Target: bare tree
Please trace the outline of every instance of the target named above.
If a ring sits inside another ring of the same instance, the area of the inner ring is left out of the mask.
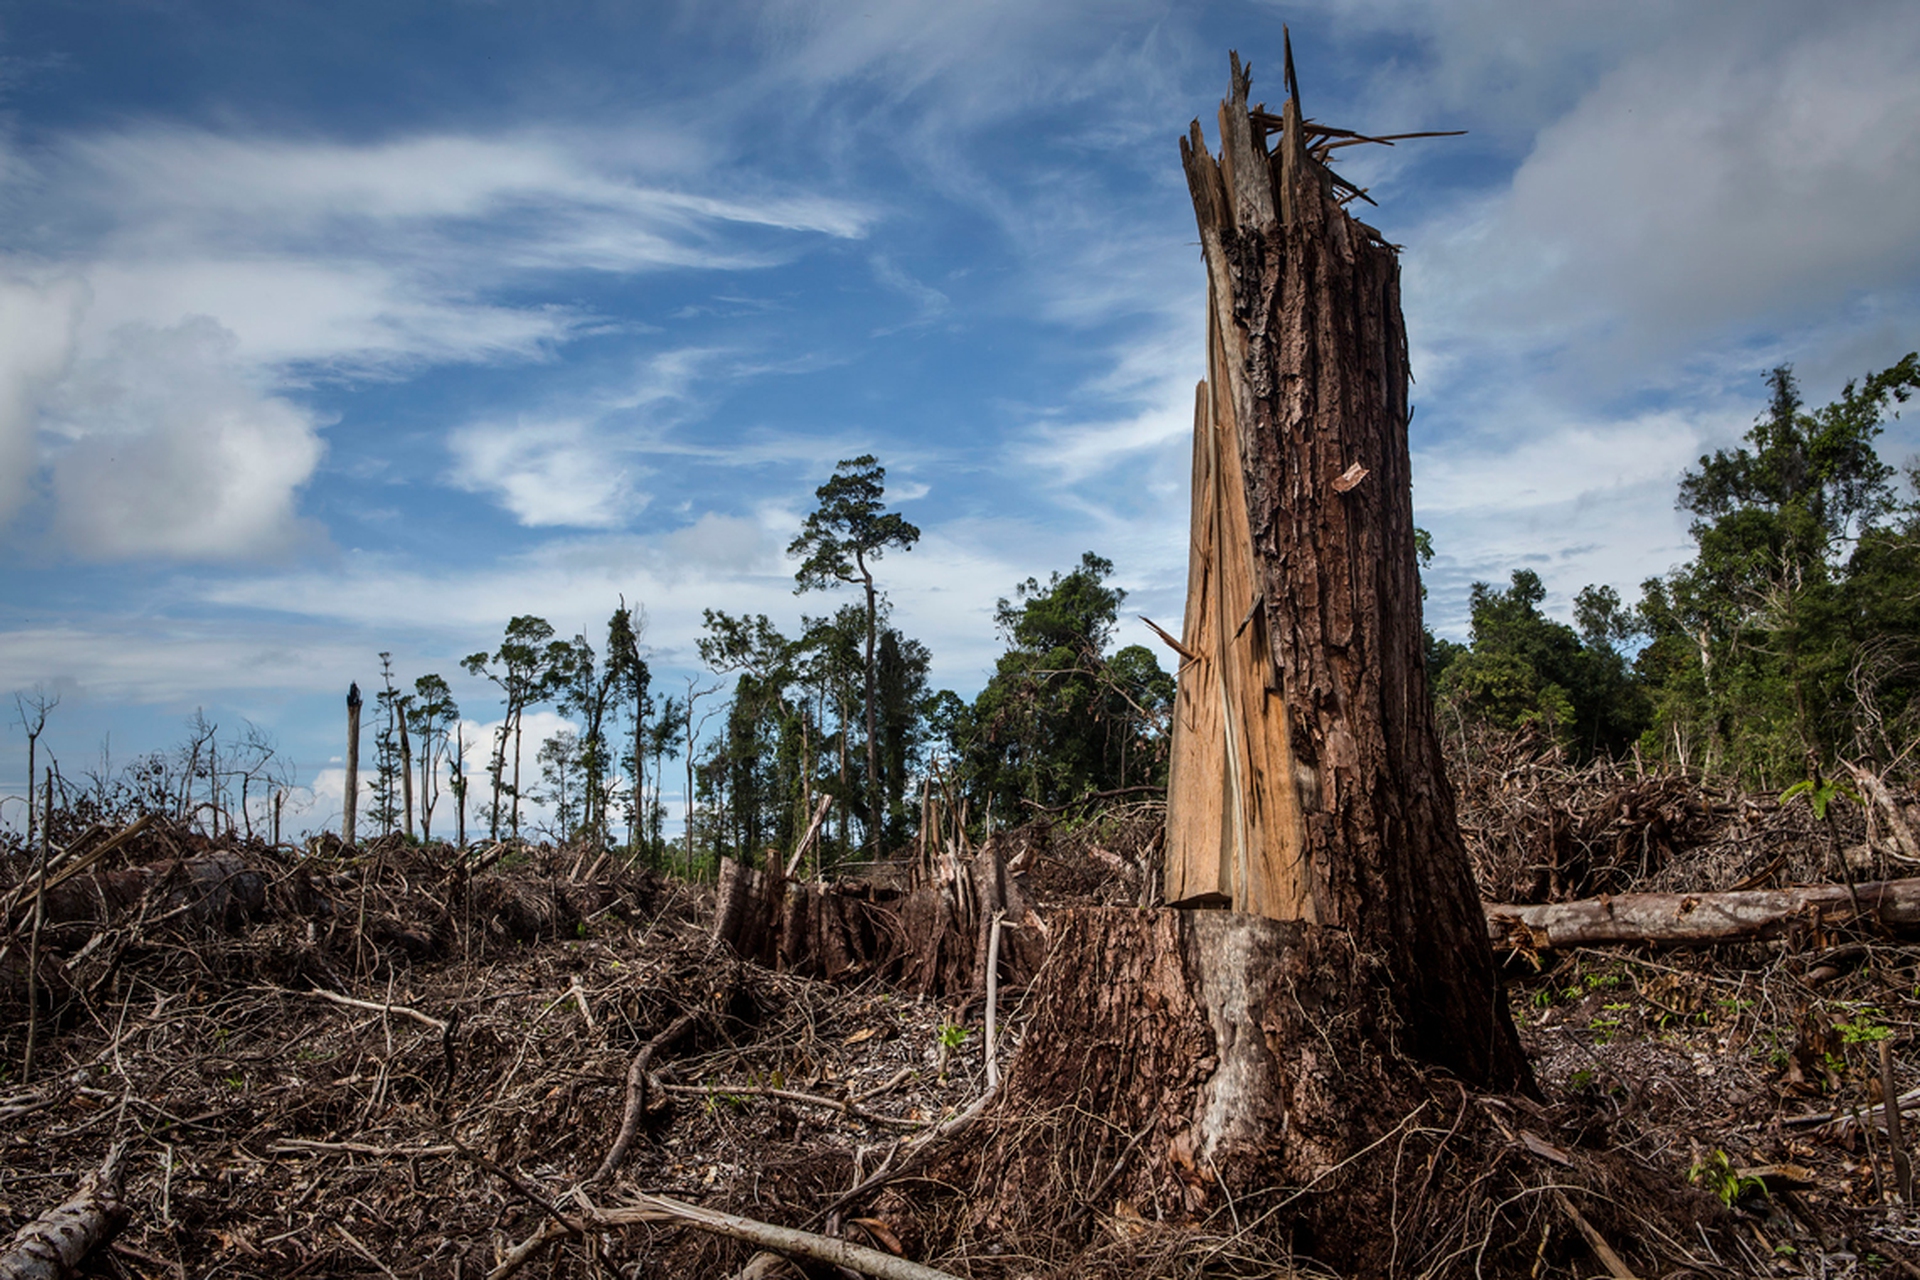
[[[697,701],[720,690],[719,683],[698,688],[693,677],[687,679],[687,694],[683,704],[685,736],[685,763],[686,767],[685,820],[686,876],[690,881],[694,875],[695,801],[694,775],[695,771],[694,741],[704,726],[721,708],[712,708],[696,721],[694,713]]]
[[[48,713],[58,706],[60,700],[58,695],[47,691],[37,684],[32,691],[17,691],[14,695],[17,720],[27,735],[28,749],[27,809],[28,813],[27,846],[33,848],[38,829],[38,816],[34,800],[35,794],[34,787],[38,740],[44,730]]]

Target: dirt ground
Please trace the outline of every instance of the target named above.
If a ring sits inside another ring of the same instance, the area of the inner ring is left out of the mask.
[[[84,1274],[127,1277],[496,1276],[549,1219],[661,1194],[914,1257],[957,1276],[1337,1274],[1337,1259],[1299,1259],[1226,1204],[1198,1221],[1151,1221],[1096,1185],[1063,1186],[1052,1238],[941,1240],[913,1215],[913,1183],[836,1210],[842,1192],[915,1151],[929,1130],[965,1112],[987,1089],[981,993],[922,999],[871,979],[828,984],[752,967],[708,946],[712,893],[562,848],[515,852],[475,875],[446,846],[270,849],[154,825],[102,864],[92,905],[42,929],[32,1078],[21,1080],[29,1030],[25,927],[14,928],[0,961],[0,1226],[12,1231],[67,1196],[118,1141],[126,1145],[127,1226]],[[1902,938],[1811,932],[1780,942],[1703,950],[1612,949],[1508,959],[1509,999],[1546,1098],[1523,1140],[1550,1175],[1555,1153],[1606,1152],[1720,1217],[1680,1240],[1682,1216],[1646,1219],[1646,1240],[1614,1239],[1624,1257],[1687,1259],[1668,1275],[1920,1276],[1920,1214],[1902,1201],[1881,1115],[1883,1065],[1919,1110],[1920,949]],[[1806,808],[1627,767],[1571,768],[1535,743],[1482,744],[1461,782],[1462,817],[1488,897],[1521,902],[1664,887],[1699,890],[1911,872],[1858,808],[1836,804],[1823,823]],[[1041,908],[1150,898],[1159,817],[1151,805],[1018,834],[1034,851],[1027,879]],[[732,1276],[748,1266],[752,1246],[667,1221],[571,1233],[526,1257],[520,1276]],[[256,881],[216,903],[181,883],[121,871],[228,850]],[[1540,1235],[1532,1274],[1607,1274],[1569,1219],[1544,1210],[1524,1219]],[[625,1159],[602,1175],[631,1098],[630,1067],[650,1042],[649,1076]],[[1022,992],[1002,991],[997,1006],[1001,1063],[1020,1043]],[[24,889],[31,862],[15,851],[0,890]],[[1483,1259],[1467,1249],[1433,1270],[1471,1276]]]

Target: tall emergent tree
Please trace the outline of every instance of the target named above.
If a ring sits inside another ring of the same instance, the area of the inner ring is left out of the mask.
[[[438,799],[441,763],[448,763],[455,788],[464,789],[462,762],[449,746],[449,732],[459,721],[459,710],[447,682],[436,673],[417,678],[408,712],[409,721],[421,742],[421,756],[419,790],[421,810],[421,839],[431,841],[431,824]],[[456,804],[462,798],[456,794]]]
[[[919,540],[920,530],[898,513],[884,510],[885,470],[871,454],[841,461],[832,477],[815,491],[820,505],[808,515],[801,532],[788,548],[788,555],[805,557],[796,573],[797,593],[844,583],[862,586],[865,598],[864,708],[867,766],[867,826],[873,854],[880,855],[884,808],[879,757],[876,656],[879,598],[871,566],[889,547],[907,551]]]
[[[543,619],[527,614],[510,619],[499,649],[491,656],[482,651],[468,656],[461,664],[470,674],[487,678],[501,690],[504,714],[496,733],[490,763],[491,800],[489,809],[490,837],[498,841],[501,827],[503,793],[511,791],[511,833],[518,839],[520,815],[521,729],[525,709],[545,699],[551,674],[546,647],[555,634],[551,625]],[[512,742],[513,770],[511,785],[504,782],[508,743]]]
[[[638,606],[628,607],[622,597],[621,604],[609,620],[606,667],[615,695],[631,707],[632,724],[630,785],[628,813],[628,856],[637,852],[639,839],[645,827],[648,692],[651,680],[650,669],[640,650],[647,623],[646,611]]]

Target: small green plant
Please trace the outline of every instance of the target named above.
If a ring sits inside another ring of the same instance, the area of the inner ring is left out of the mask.
[[[1550,988],[1544,988],[1533,993],[1531,998],[1533,1006],[1538,1009],[1545,1009],[1551,1007],[1555,1002],[1555,992]]]
[[[1596,1078],[1596,1072],[1590,1068],[1580,1068],[1573,1072],[1569,1078],[1569,1084],[1575,1090],[1584,1089],[1593,1084]]]
[[[245,1086],[244,1078],[237,1074],[225,1077],[225,1082],[228,1087],[237,1091],[244,1090]]]
[[[941,1047],[949,1052],[962,1046],[971,1035],[971,1030],[964,1026],[953,1024],[943,1024],[938,1031],[938,1042]]]
[[[1759,1177],[1739,1174],[1724,1150],[1716,1149],[1713,1155],[1701,1158],[1689,1170],[1689,1181],[1712,1192],[1729,1208],[1755,1194],[1766,1194],[1765,1182]]]
[[[1845,798],[1857,804],[1861,803],[1859,795],[1850,787],[1834,779],[1806,779],[1795,784],[1782,793],[1779,801],[1783,806],[1801,795],[1806,795],[1817,820],[1825,822],[1828,807],[1835,798]]]
[[[1864,1006],[1856,1010],[1856,1020],[1848,1022],[1837,1022],[1833,1025],[1840,1033],[1844,1044],[1853,1045],[1873,1044],[1886,1039],[1891,1035],[1891,1029],[1876,1020],[1881,1012],[1875,1008]]]

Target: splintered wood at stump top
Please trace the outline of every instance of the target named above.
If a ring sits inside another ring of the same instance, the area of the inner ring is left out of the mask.
[[[1530,1078],[1503,1003],[1433,724],[1425,670],[1407,438],[1409,373],[1395,249],[1343,208],[1340,181],[1312,150],[1326,135],[1290,97],[1277,119],[1248,110],[1249,74],[1234,57],[1231,98],[1220,105],[1221,155],[1209,154],[1197,120],[1181,148],[1209,277],[1208,377],[1197,392],[1189,592],[1173,732],[1166,870],[1167,899],[1344,930],[1394,998],[1400,1047],[1485,1086],[1525,1086]]]

